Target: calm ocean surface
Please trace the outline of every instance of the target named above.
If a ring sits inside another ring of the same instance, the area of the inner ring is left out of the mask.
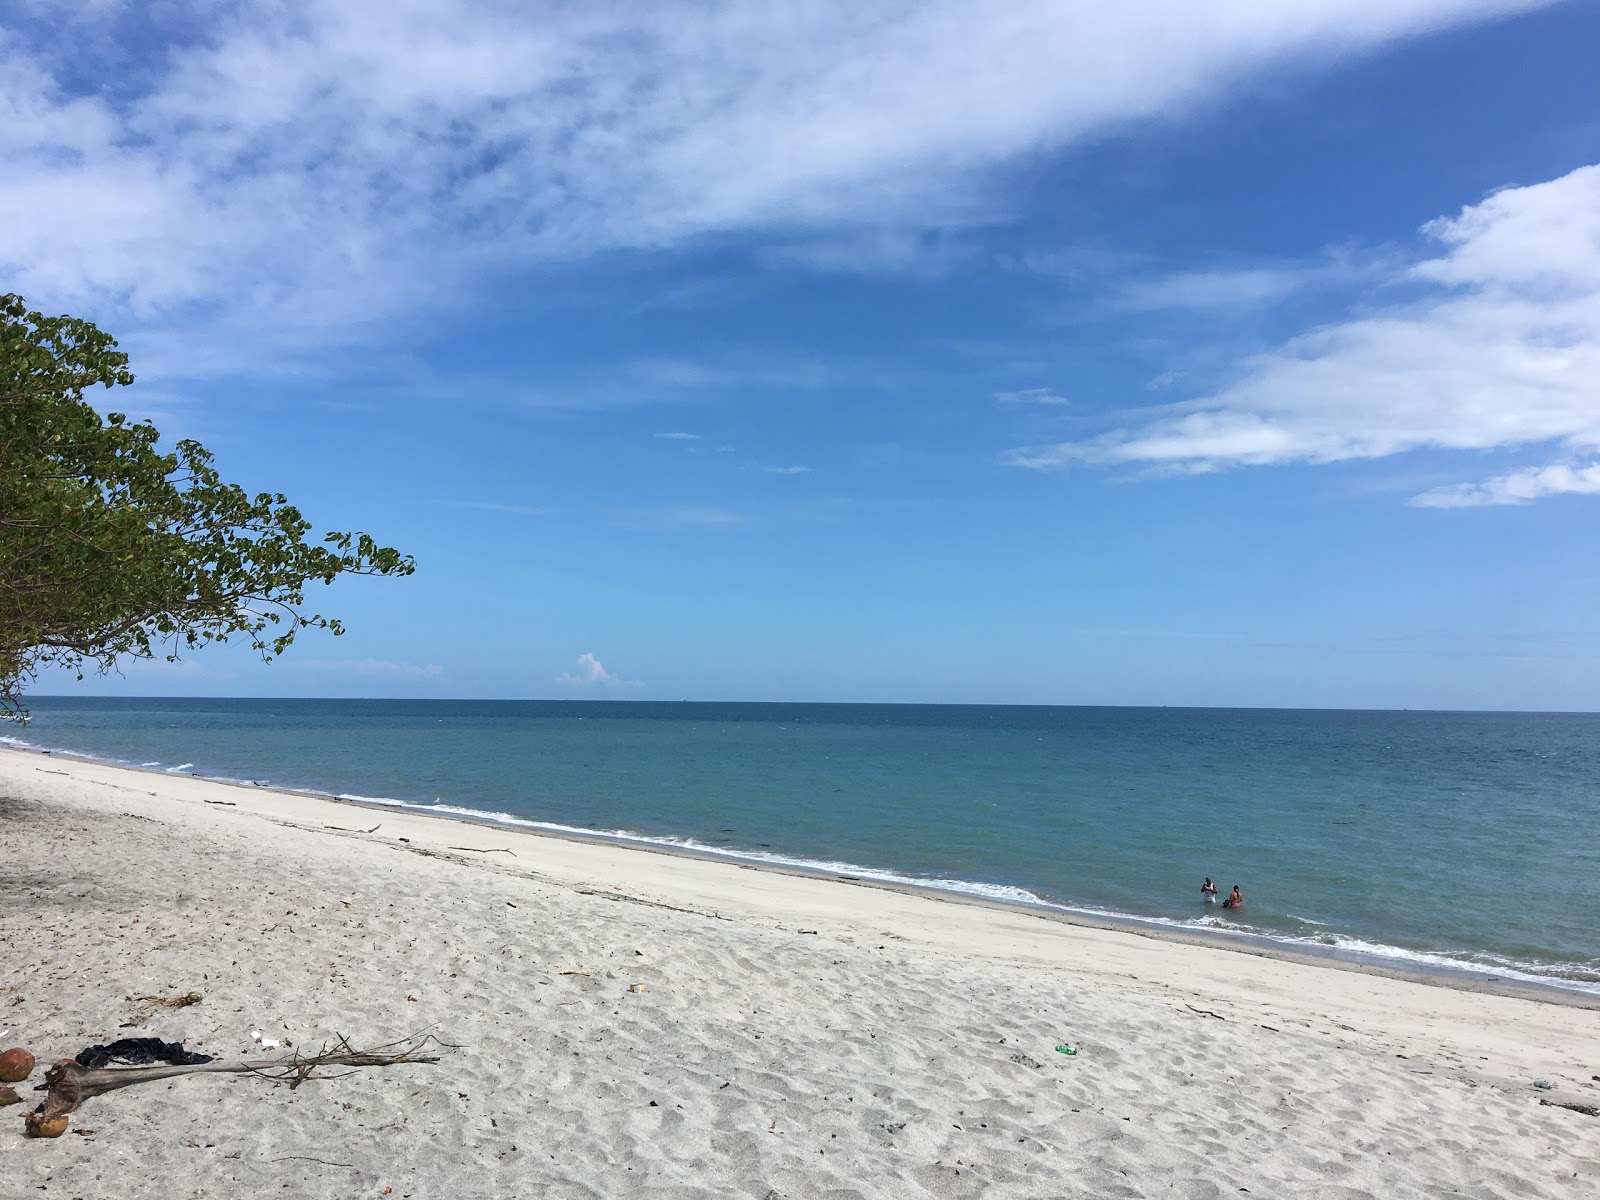
[[[73,751],[109,761],[510,819],[1127,917],[1223,930],[1512,978],[1530,978],[1600,993],[1600,715],[713,703],[102,699],[33,697],[29,727],[0,727],[9,743]],[[1248,903],[1238,916],[1201,908],[1197,889],[1207,873],[1224,890],[1239,883]]]

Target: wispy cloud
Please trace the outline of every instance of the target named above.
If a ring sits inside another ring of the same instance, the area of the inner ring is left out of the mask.
[[[678,441],[688,441],[699,440],[701,435],[695,433],[678,431],[676,432],[660,432],[653,435],[655,438],[660,439]]]
[[[1554,464],[1541,467],[1530,467],[1496,476],[1480,483],[1464,483],[1433,488],[1414,497],[1411,502],[1416,507],[1455,508],[1526,504],[1544,497],[1563,494],[1600,495],[1600,461],[1578,466]]]
[[[530,517],[547,515],[548,511],[545,507],[475,501],[447,500],[442,503],[455,507]]]
[[[625,680],[606,669],[592,653],[583,653],[578,657],[576,671],[560,673],[554,681],[558,686],[580,688],[629,689],[642,686],[641,682]]]
[[[1428,506],[1520,502],[1550,493],[1589,491],[1590,468],[1566,465],[1600,451],[1600,166],[1587,166],[1550,182],[1504,190],[1423,230],[1446,250],[1395,274],[1393,283],[1424,292],[1423,298],[1310,332],[1246,363],[1239,382],[1203,400],[1157,409],[1149,420],[1091,439],[1018,449],[1008,456],[1017,465],[1045,470],[1077,464],[1136,465],[1164,471],[1203,472],[1243,466],[1378,458],[1422,448],[1450,450],[1516,449],[1546,442],[1561,448],[1559,463],[1512,473],[1484,483],[1426,492]]]
[[[0,271],[45,307],[88,311],[150,341],[170,339],[158,361],[169,374],[241,370],[241,346],[267,361],[373,336],[400,315],[430,311],[492,273],[619,248],[658,249],[716,233],[756,233],[820,262],[865,230],[891,265],[919,247],[893,231],[953,228],[1005,218],[999,169],[1018,156],[1065,145],[1131,120],[1182,112],[1246,74],[1291,59],[1331,59],[1439,27],[1537,7],[1547,0],[1216,0],[1200,8],[1181,0],[1098,7],[1020,0],[997,9],[978,0],[822,0],[784,5],[515,5],[467,0],[441,21],[437,5],[420,0],[329,0],[220,7],[209,0],[118,6],[87,22],[77,0],[40,0],[5,18],[0,55]]]
[[[1019,390],[995,392],[992,398],[999,404],[1010,406],[1066,407],[1072,402],[1051,389],[1039,387]]]
[[[790,465],[788,466],[766,466],[762,468],[765,473],[788,476],[811,473],[812,467],[802,465]]]
[[[1295,295],[1341,289],[1384,280],[1396,267],[1386,254],[1376,253],[1357,256],[1341,250],[1310,262],[1284,263],[1246,268],[1179,271],[1153,277],[1129,279],[1116,287],[1104,303],[1115,311],[1127,313],[1187,310],[1234,315],[1239,310],[1279,303]]]

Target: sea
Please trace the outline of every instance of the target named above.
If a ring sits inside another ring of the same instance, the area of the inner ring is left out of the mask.
[[[142,767],[882,881],[1261,944],[1274,943],[1340,959],[1600,993],[1600,714],[847,704],[30,697],[31,723],[0,727],[0,742]],[[1208,875],[1223,893],[1238,884],[1246,901],[1238,912],[1202,905],[1199,887]]]

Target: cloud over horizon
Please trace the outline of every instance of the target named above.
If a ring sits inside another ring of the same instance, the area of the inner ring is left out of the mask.
[[[578,657],[576,671],[560,673],[554,681],[557,686],[572,687],[632,688],[643,686],[636,681],[627,681],[607,670],[593,654],[585,652]]]

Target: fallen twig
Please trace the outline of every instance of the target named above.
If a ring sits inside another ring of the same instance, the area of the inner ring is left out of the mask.
[[[718,919],[726,919],[715,913],[707,913],[703,911],[642,898],[619,892],[578,887],[574,889],[578,894],[602,898],[618,902],[626,902],[699,916],[712,916]]]
[[[185,994],[166,997],[151,995],[126,997],[127,1000],[138,1003],[177,1008],[190,1006],[201,1003],[203,998],[199,991],[191,991]]]
[[[564,976],[592,976],[591,972],[585,970],[573,969],[564,969],[556,971],[556,974]]]
[[[206,800],[202,802],[210,805],[223,806],[236,806],[236,802],[215,800]]]
[[[340,827],[325,824],[324,829],[344,832],[361,833],[371,833],[375,832],[381,827],[381,823],[368,829],[359,829]]]
[[[450,846],[446,849],[479,853],[493,853],[497,852],[506,853],[516,858],[515,852],[509,849],[501,848],[493,848],[483,849],[471,847],[457,846]]]
[[[1216,1019],[1225,1021],[1226,1018],[1210,1010],[1199,1009],[1191,1005],[1184,1006],[1196,1014]]]
[[[308,1079],[325,1077],[325,1067],[389,1066],[408,1062],[439,1063],[438,1055],[428,1056],[419,1053],[431,1044],[445,1045],[429,1034],[365,1050],[355,1050],[343,1036],[338,1037],[334,1048],[310,1056],[297,1053],[288,1058],[257,1059],[231,1063],[217,1062],[113,1068],[85,1068],[73,1059],[60,1059],[46,1074],[47,1095],[39,1112],[29,1115],[29,1128],[66,1117],[90,1098],[129,1086],[194,1073],[256,1074],[265,1078],[288,1082],[292,1090]]]

